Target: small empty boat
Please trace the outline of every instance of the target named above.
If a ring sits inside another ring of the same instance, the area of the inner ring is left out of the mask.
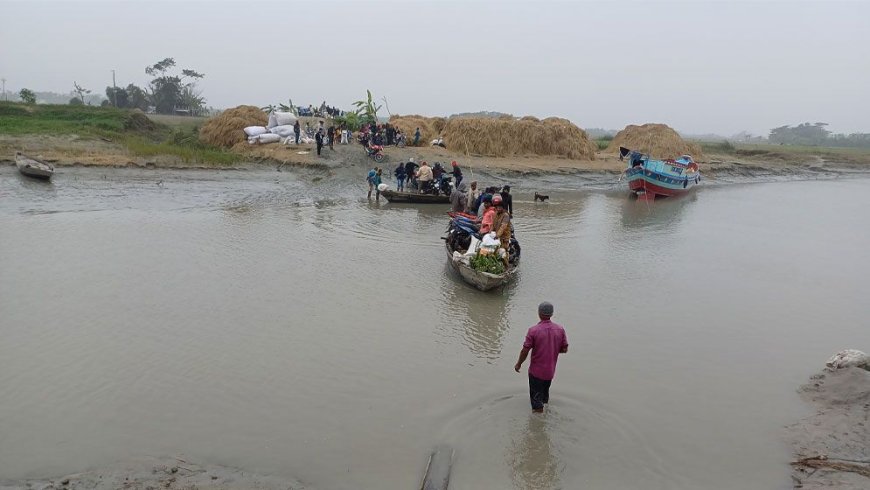
[[[54,168],[49,164],[26,156],[19,152],[16,152],[16,164],[18,169],[23,175],[34,178],[45,180],[49,180],[52,176],[54,172]]]

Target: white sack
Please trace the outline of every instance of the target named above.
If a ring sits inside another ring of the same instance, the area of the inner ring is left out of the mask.
[[[266,133],[257,136],[253,136],[248,139],[249,144],[259,144],[274,143],[280,141],[281,137],[279,135]]]
[[[274,112],[273,112],[269,114],[268,122],[266,127],[270,129],[276,126],[278,126],[278,123]]]
[[[482,246],[488,248],[492,248],[492,249],[496,248],[502,244],[493,231],[484,235],[482,239]]]
[[[268,128],[261,126],[250,126],[243,129],[247,136],[251,137],[252,136],[257,136],[268,132]]]
[[[276,124],[279,126],[286,125],[294,125],[297,119],[295,115],[291,112],[274,112],[276,120]]]
[[[269,131],[274,134],[276,134],[283,138],[288,137],[292,135],[295,137],[294,129],[294,125],[280,125],[278,126],[272,127]]]

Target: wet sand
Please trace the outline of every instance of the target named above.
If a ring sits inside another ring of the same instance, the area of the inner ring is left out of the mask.
[[[788,438],[794,449],[795,455],[792,478],[794,482],[794,488],[817,489],[861,490],[870,488],[870,417],[870,371],[856,366],[835,371],[825,371],[814,376],[798,390],[802,399],[810,404],[816,413],[787,428]]]
[[[16,481],[4,481],[0,478],[0,490],[30,490],[34,489],[47,490],[115,490],[119,489],[132,490],[153,490],[158,489],[177,490],[246,490],[250,489],[273,490],[298,490],[309,488],[301,482],[264,475],[259,475],[236,468],[216,465],[204,465],[179,457],[150,458],[145,457],[116,464],[112,467],[96,469],[51,478],[31,479]]]

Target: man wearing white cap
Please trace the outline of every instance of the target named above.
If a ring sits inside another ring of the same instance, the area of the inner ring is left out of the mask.
[[[554,310],[553,304],[543,301],[538,308],[540,322],[529,329],[517,362],[514,367],[516,372],[519,372],[530,351],[532,355],[528,372],[531,405],[534,412],[543,412],[544,405],[549,402],[549,389],[555,374],[556,363],[560,354],[568,353],[568,341],[563,327],[551,321]]]

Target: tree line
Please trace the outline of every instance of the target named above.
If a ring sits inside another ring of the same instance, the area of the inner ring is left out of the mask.
[[[144,88],[131,83],[124,87],[107,86],[105,89],[106,99],[101,102],[101,106],[115,106],[120,108],[139,109],[145,111],[151,110],[160,114],[173,114],[180,113],[192,115],[204,115],[207,111],[205,98],[197,87],[197,83],[205,75],[190,69],[182,69],[178,73],[174,58],[166,58],[145,68],[145,73],[153,77]],[[72,105],[86,105],[92,91],[73,81],[73,96],[68,103]],[[18,96],[25,104],[35,104],[37,100],[37,93],[25,87],[19,91]]]
[[[834,134],[825,128],[829,125],[823,122],[811,123],[807,122],[793,126],[787,125],[771,129],[768,139],[770,143],[789,145],[816,146],[852,147],[870,148],[870,133]]]

